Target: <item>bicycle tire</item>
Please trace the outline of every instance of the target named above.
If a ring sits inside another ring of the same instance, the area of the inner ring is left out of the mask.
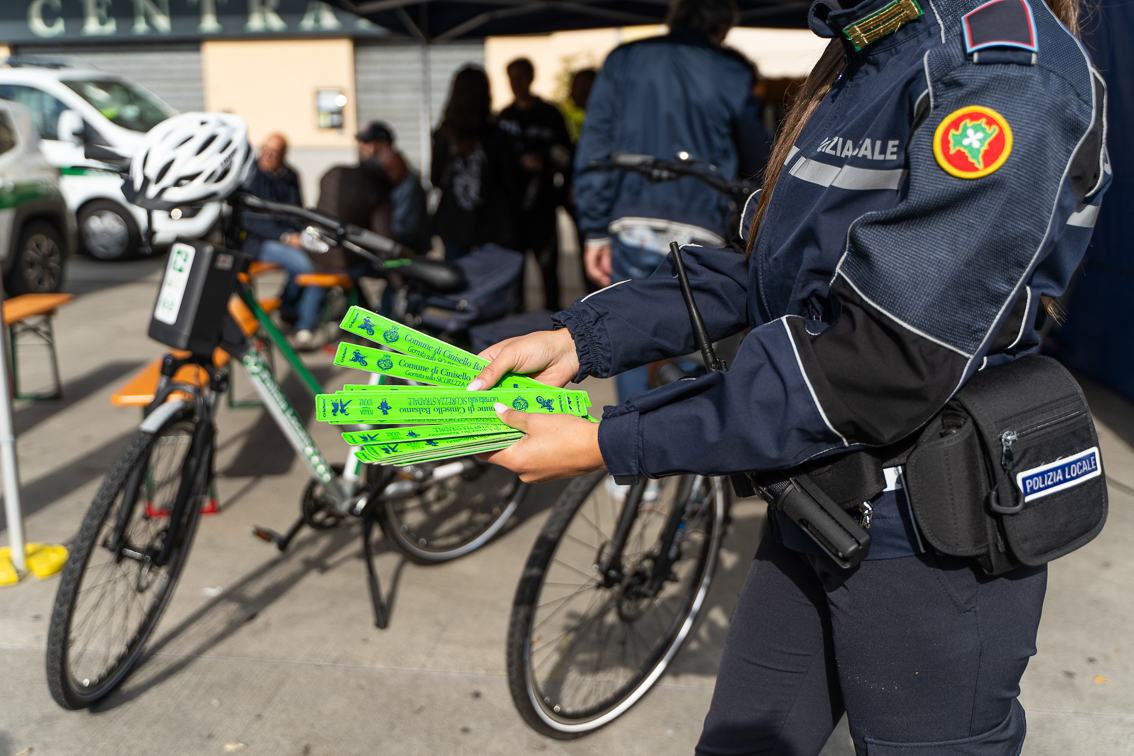
[[[608,724],[640,700],[660,677],[688,637],[703,605],[716,565],[723,533],[727,493],[719,479],[694,477],[687,497],[677,501],[685,476],[650,483],[661,487],[654,502],[644,500],[626,544],[621,567],[625,579],[608,589],[595,570],[621,510],[604,482],[609,475],[599,471],[574,480],[560,497],[533,548],[515,596],[507,643],[507,671],[512,698],[523,719],[536,731],[557,739],[573,739]],[[681,549],[669,577],[652,598],[640,593],[652,554],[673,506],[684,506]],[[618,658],[606,642],[613,635]],[[653,608],[656,624],[644,621]],[[598,638],[598,646],[587,645],[590,637]]]
[[[191,448],[196,425],[191,405],[171,415],[153,434],[139,430],[104,480],[83,521],[62,574],[48,632],[46,666],[49,691],[56,702],[65,709],[83,709],[109,693],[124,680],[138,660],[169,601],[184,566],[200,516],[201,498],[207,494],[211,462],[211,444],[196,453]],[[113,555],[106,549],[123,509],[129,509],[124,530],[128,545]],[[171,532],[178,542],[165,566],[156,568],[145,558],[154,555]],[[168,514],[184,486],[192,486],[181,523],[173,525]],[[197,473],[190,478],[185,469],[192,453],[200,456]],[[91,651],[104,663],[85,664]],[[103,629],[112,637],[100,636]],[[123,554],[127,547],[134,556]]]
[[[503,468],[472,459],[476,466],[474,470],[437,481],[415,496],[386,499],[383,503],[383,517],[380,524],[387,537],[412,561],[419,564],[431,564],[449,561],[472,552],[484,545],[499,533],[519,506],[528,488],[515,474]],[[462,461],[458,459],[443,462],[436,466]]]

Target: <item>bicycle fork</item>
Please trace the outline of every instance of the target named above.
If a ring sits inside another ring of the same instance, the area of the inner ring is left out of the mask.
[[[659,552],[653,555],[649,578],[640,589],[644,595],[651,596],[655,595],[664,581],[670,577],[672,566],[679,556],[681,542],[689,527],[688,517],[701,500],[694,498],[693,493],[698,490],[705,478],[699,475],[687,475],[681,477],[676,499],[677,504],[669,514],[659,542]],[[627,576],[622,570],[623,554],[629,534],[640,511],[644,494],[649,481],[630,486],[619,520],[617,529],[608,549],[595,567],[603,579],[605,586],[609,588],[623,583]]]

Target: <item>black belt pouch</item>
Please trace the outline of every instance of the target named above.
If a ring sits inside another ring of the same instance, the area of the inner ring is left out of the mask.
[[[1107,516],[1107,490],[1095,427],[1083,393],[1071,374],[1052,358],[1027,356],[975,374],[923,431],[907,461],[905,475],[915,519],[925,540],[940,553],[975,558],[986,572],[997,575],[1022,565],[1041,565],[1083,546],[1100,532]]]

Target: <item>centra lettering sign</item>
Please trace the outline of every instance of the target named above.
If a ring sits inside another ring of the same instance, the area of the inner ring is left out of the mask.
[[[317,0],[0,0],[0,43],[19,44],[76,41],[87,43],[102,41],[111,42],[236,37],[333,35],[340,36],[384,35],[388,31],[356,16]]]

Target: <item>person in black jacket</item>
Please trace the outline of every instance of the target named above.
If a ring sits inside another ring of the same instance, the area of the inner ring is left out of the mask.
[[[509,248],[514,244],[513,226],[508,204],[508,182],[509,142],[492,117],[489,82],[482,68],[467,66],[456,73],[441,125],[434,133],[430,182],[442,192],[433,220],[433,231],[444,240],[447,260],[454,260],[468,253],[474,247],[493,242]]]
[[[499,127],[512,139],[511,178],[511,208],[517,223],[517,239],[521,251],[532,250],[542,271],[546,308],[553,310],[559,309],[558,252],[556,213],[561,188],[569,182],[572,151],[572,143],[563,116],[555,106],[544,101],[531,92],[535,68],[527,58],[519,58],[508,64],[507,71],[515,101],[499,114]]]

